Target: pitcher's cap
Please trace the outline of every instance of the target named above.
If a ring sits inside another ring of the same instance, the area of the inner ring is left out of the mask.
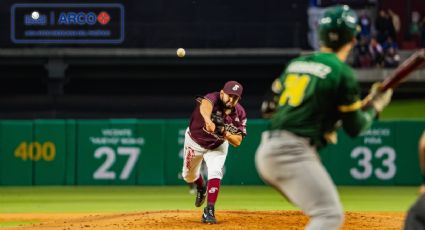
[[[241,97],[243,90],[243,88],[241,84],[236,81],[230,81],[226,82],[223,88],[224,93],[231,95],[235,95],[239,97]]]

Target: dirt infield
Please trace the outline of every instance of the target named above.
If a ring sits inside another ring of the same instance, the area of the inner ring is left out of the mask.
[[[201,211],[176,211],[159,211],[113,214],[79,214],[74,213],[52,214],[0,214],[0,223],[15,222],[19,221],[30,222],[38,222],[37,224],[0,228],[2,230],[21,229],[19,230],[32,229],[58,229],[62,230],[85,229],[100,229],[104,230],[115,229],[221,229],[302,229],[308,220],[307,217],[298,211],[216,211],[216,216],[219,223],[213,226],[200,223]],[[346,212],[346,220],[342,229],[347,230],[361,229],[378,230],[402,229],[404,216],[406,214],[399,212]]]

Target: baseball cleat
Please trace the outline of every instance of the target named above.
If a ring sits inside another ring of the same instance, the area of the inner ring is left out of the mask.
[[[212,224],[216,224],[217,222],[217,221],[214,214],[214,206],[210,205],[209,205],[205,207],[204,210],[202,217],[202,221],[203,223]]]
[[[207,188],[208,187],[204,186],[200,188],[198,186],[196,194],[195,206],[198,207],[202,206],[202,205],[205,201],[206,196],[207,192]]]

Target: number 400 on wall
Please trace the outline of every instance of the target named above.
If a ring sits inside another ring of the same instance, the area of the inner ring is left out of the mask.
[[[25,141],[20,143],[17,147],[14,152],[14,156],[18,158],[20,158],[24,161],[28,160],[33,161],[37,161],[41,160],[48,161],[52,161],[55,159],[56,153],[56,149],[55,144],[49,141],[43,143],[37,142],[25,142]]]

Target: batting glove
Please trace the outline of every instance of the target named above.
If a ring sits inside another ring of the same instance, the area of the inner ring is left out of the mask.
[[[392,88],[382,92],[379,89],[381,85],[381,83],[380,82],[376,82],[371,87],[369,95],[363,100],[363,104],[364,106],[368,105],[372,105],[374,108],[378,113],[382,112],[385,107],[390,103],[393,92]]]

